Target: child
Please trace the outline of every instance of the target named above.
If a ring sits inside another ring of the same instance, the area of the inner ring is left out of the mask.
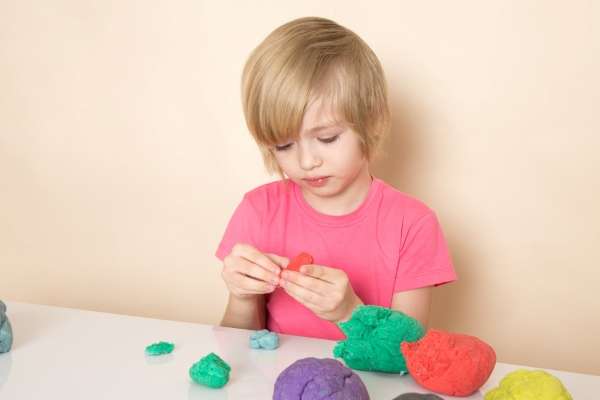
[[[432,287],[456,280],[455,274],[443,235],[435,214],[421,202],[398,191],[369,172],[369,164],[377,145],[388,128],[390,120],[384,74],[375,53],[355,33],[329,20],[321,18],[300,18],[277,28],[252,52],[243,71],[242,96],[247,125],[262,153],[267,169],[278,172],[282,179],[247,192],[232,216],[215,256],[224,262],[222,276],[231,294],[221,325],[249,329],[268,329],[275,332],[337,340],[345,338],[336,323],[348,320],[355,307],[361,304],[377,305],[399,310],[427,324]],[[286,269],[287,263],[301,251],[313,255],[314,264],[303,266],[298,272]]]

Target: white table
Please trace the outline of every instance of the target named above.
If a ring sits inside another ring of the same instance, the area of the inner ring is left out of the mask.
[[[15,337],[12,352],[0,355],[0,400],[45,399],[204,399],[271,399],[275,380],[280,372],[297,359],[308,357],[332,357],[333,341],[281,335],[280,348],[274,351],[252,350],[248,345],[250,331],[197,324],[120,315],[6,301]],[[209,389],[191,382],[188,373],[189,367],[209,352],[215,352],[233,367],[229,382],[223,389]],[[404,392],[428,392],[413,382],[412,377],[358,371],[373,400],[390,400]],[[547,370],[562,380],[576,400],[597,399],[600,395],[600,376],[587,375]],[[520,366],[498,363],[493,374],[480,392],[465,399],[482,399],[484,393],[496,385],[504,375]],[[176,347],[170,355],[155,357],[144,356],[144,346],[161,340],[173,342]]]

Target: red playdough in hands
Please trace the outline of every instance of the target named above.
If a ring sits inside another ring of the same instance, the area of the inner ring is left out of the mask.
[[[401,349],[410,374],[416,382],[425,388],[432,391],[453,396],[469,396],[478,390],[487,380],[495,367],[496,355],[491,346],[477,338],[469,335],[457,334],[431,329],[422,339],[416,342],[401,342]]]
[[[312,264],[314,260],[312,256],[308,253],[302,252],[293,259],[291,260],[286,269],[288,270],[299,271],[299,270],[302,265]]]

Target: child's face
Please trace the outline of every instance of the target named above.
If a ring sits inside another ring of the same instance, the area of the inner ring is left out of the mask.
[[[285,174],[302,188],[303,192],[319,198],[331,198],[354,192],[357,185],[364,185],[367,177],[370,184],[370,176],[368,172],[368,163],[361,149],[359,137],[351,128],[341,123],[336,123],[332,108],[318,99],[308,106],[303,118],[300,135],[297,141],[278,144],[273,151],[276,160]]]

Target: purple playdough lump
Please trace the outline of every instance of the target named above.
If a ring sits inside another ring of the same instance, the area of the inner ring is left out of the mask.
[[[370,400],[369,395],[364,384],[358,375],[338,361],[330,358],[319,359],[310,357],[298,360],[282,371],[275,382],[273,400]]]

